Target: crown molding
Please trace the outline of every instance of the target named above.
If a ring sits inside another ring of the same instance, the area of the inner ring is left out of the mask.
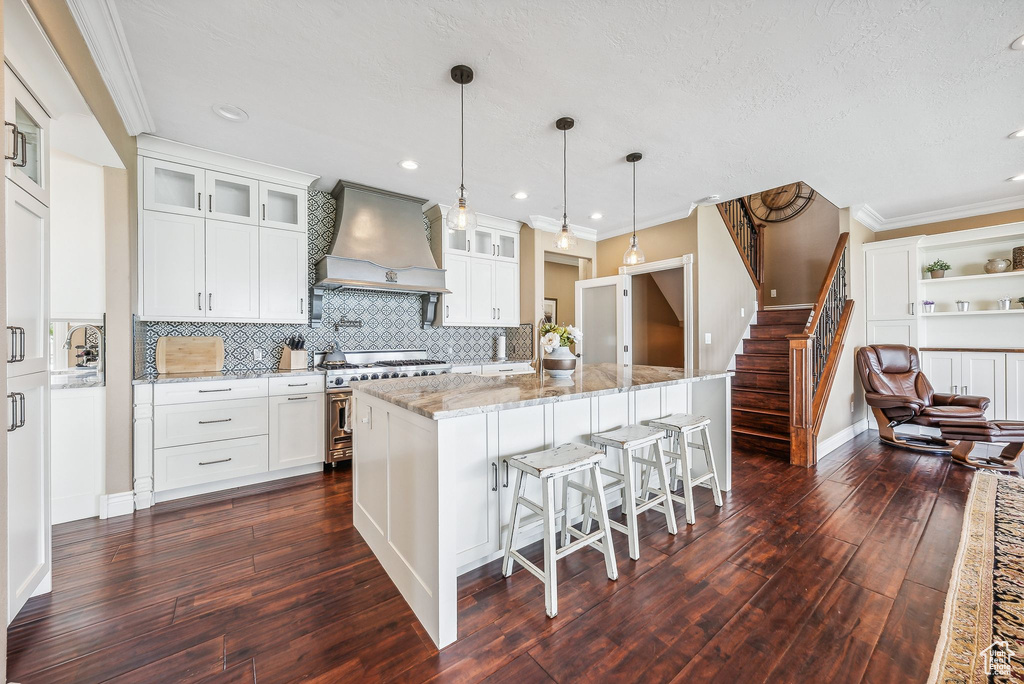
[[[866,204],[856,205],[854,209],[854,218],[875,232],[880,232],[912,226],[966,218],[982,215],[1024,208],[1024,196],[1020,196],[967,204],[943,209],[885,218]]]
[[[115,5],[113,0],[67,0],[69,8],[120,114],[129,135],[134,136],[155,130],[155,125],[144,96],[143,92]]]
[[[196,146],[146,134],[140,134],[137,138],[138,156],[159,159],[190,165],[200,164],[204,168],[211,170],[234,174],[242,173],[248,177],[304,188],[308,188],[319,176],[262,162],[202,148]]]
[[[559,220],[539,215],[530,215],[529,219],[529,224],[533,229],[551,233],[556,233],[560,232],[562,224]],[[597,242],[598,238],[597,231],[591,228],[569,223],[569,226],[577,238]]]

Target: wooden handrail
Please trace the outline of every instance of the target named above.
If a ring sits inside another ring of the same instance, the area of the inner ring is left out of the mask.
[[[755,288],[759,293],[763,283],[758,274],[763,272],[763,246],[760,240],[760,232],[756,224],[751,220],[751,224],[754,228],[755,232],[758,236],[758,245],[756,263],[752,264],[749,260],[740,241],[735,227],[730,220],[725,209],[726,202],[721,202],[716,205],[724,224],[737,249],[742,261]],[[742,198],[739,202],[743,203]]]
[[[837,373],[839,361],[842,355],[845,344],[845,337],[852,320],[855,303],[853,299],[848,299],[845,304],[840,322],[832,348],[818,388],[814,395],[812,405],[812,413],[814,417],[813,433],[816,438],[819,433],[824,414],[825,402],[830,393],[833,382]]]
[[[830,289],[849,241],[849,232],[840,234],[821,287],[815,303],[812,317],[805,328],[806,333],[811,334],[815,332]]]

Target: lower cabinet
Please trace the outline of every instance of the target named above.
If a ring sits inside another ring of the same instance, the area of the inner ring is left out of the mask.
[[[315,463],[322,463],[324,459],[325,437],[324,427],[325,405],[325,396],[322,391],[303,395],[283,396],[270,396],[269,401],[270,443],[269,454],[269,469],[274,470]]]
[[[1024,420],[1024,354],[1020,353],[1006,354],[1006,419],[1011,420]]]
[[[993,420],[1012,419],[1007,410],[1008,368],[1007,353],[975,351],[970,352],[926,351],[921,354],[924,373],[936,392],[954,394],[984,396],[990,398],[991,402],[986,414],[986,419]]]
[[[154,473],[156,492],[207,483],[264,472],[268,471],[268,435],[250,437],[159,449],[155,450]]]

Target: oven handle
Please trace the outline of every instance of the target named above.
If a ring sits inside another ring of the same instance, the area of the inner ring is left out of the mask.
[[[352,434],[351,416],[352,412],[352,396],[350,395],[344,400],[345,404],[345,422],[342,428],[343,432],[347,434]]]

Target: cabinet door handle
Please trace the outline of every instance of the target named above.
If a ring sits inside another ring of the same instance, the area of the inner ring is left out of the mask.
[[[262,211],[261,220],[264,221],[266,220],[266,203],[262,203]]]
[[[952,385],[951,389],[951,393],[954,395],[956,395],[959,386],[957,385]]]
[[[497,315],[496,317],[499,321],[500,319],[500,307],[498,307],[497,310]]]
[[[308,383],[288,383],[287,386],[290,387],[303,387],[308,386]]]
[[[26,336],[24,328],[17,326],[7,326],[10,333],[10,340],[11,346],[8,361],[10,363],[20,362],[25,360]]]
[[[304,308],[304,298],[300,298],[299,302],[300,304],[300,314],[304,314],[305,313]]]
[[[212,293],[208,293],[208,305],[207,309],[210,311],[214,310],[213,309],[212,304]]]
[[[915,315],[915,303],[911,301],[910,306],[910,315]]]
[[[509,464],[507,459],[503,459],[504,465],[504,475],[503,488],[508,488],[509,484]]]
[[[447,320],[450,316],[449,305],[446,304],[445,307],[445,317]]]
[[[963,395],[968,395],[969,393],[967,385],[962,387],[963,393]]]
[[[470,241],[467,237],[466,246],[466,250],[467,252],[470,251]]]
[[[23,327],[17,326],[19,343],[19,353],[17,361],[22,362],[25,360],[26,350],[26,332]]]
[[[232,388],[223,388],[219,389],[202,390],[202,389],[198,390],[198,393],[205,393],[226,392],[230,392]]]
[[[202,212],[202,202],[201,204],[202,193],[198,191],[197,196],[197,209]]]
[[[23,167],[27,166],[27,137],[24,132],[18,131],[17,136],[21,141],[21,162],[15,160],[12,165],[15,167]],[[17,151],[15,150],[16,158],[17,160]]]
[[[197,296],[198,305],[198,310],[201,311],[203,310],[202,305],[202,293],[198,291]]]
[[[492,462],[493,473],[494,477],[494,483],[490,491],[497,491],[498,487],[498,468],[496,462]]]
[[[204,420],[197,421],[201,425],[221,423],[231,422],[234,419],[230,418],[225,418],[223,419],[210,420],[202,421]]]
[[[309,398],[308,395],[306,396],[292,397],[288,397],[287,399],[288,401],[299,400],[306,400]]]
[[[199,462],[198,465],[203,466],[214,464],[229,462],[233,459],[229,457],[230,458],[221,459],[213,461],[205,462]]]
[[[208,198],[208,211],[212,214],[214,210],[213,207],[213,195],[209,193]]]
[[[19,134],[20,132],[16,124],[11,122],[5,121],[5,126],[9,126],[12,128],[13,138],[13,154],[9,155],[5,151],[4,158],[7,160],[16,160],[18,157],[18,148]]]
[[[14,432],[18,427],[18,405],[16,393],[9,393],[7,397],[10,403],[10,411],[9,418],[10,416],[9,426],[7,429],[8,432]]]

